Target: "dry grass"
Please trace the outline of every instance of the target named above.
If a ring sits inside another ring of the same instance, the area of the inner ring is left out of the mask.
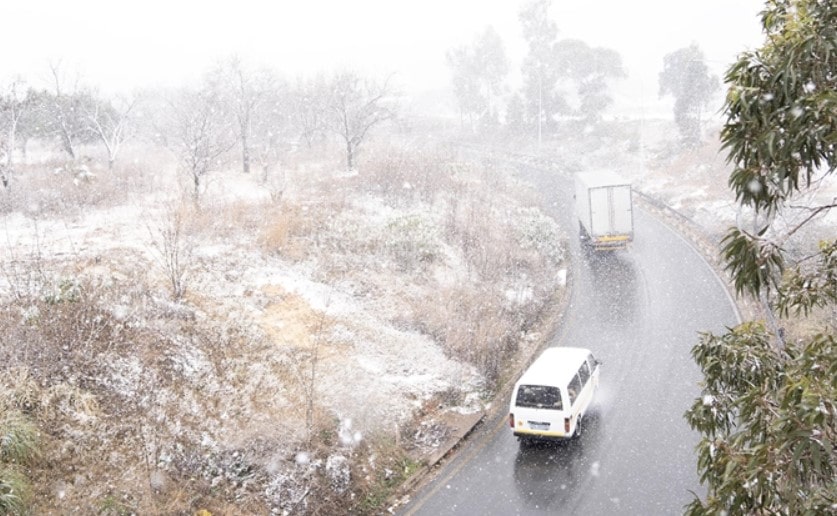
[[[29,482],[25,475],[16,467],[12,465],[7,465],[0,463],[0,514],[12,516],[23,515],[29,514],[29,506],[32,495],[32,490]]]
[[[279,203],[274,200],[220,202],[207,195],[199,206],[184,202],[162,210],[161,229],[176,227],[181,236],[208,246],[219,244],[263,261],[309,267],[311,281],[321,281],[381,319],[353,329],[353,321],[328,318],[303,298],[272,285],[255,287],[245,296],[261,300],[259,316],[251,320],[229,310],[241,300],[206,291],[198,281],[175,303],[162,294],[171,287],[172,263],[156,271],[141,249],[119,249],[103,256],[76,256],[58,263],[73,274],[56,275],[54,264],[42,256],[30,262],[41,288],[20,288],[17,299],[0,302],[0,328],[10,345],[0,346],[0,406],[13,406],[31,416],[44,434],[42,459],[33,466],[34,512],[49,513],[59,506],[78,513],[146,513],[185,514],[204,509],[223,514],[266,513],[273,509],[314,514],[373,512],[412,466],[393,442],[390,427],[366,433],[361,443],[348,447],[338,436],[337,410],[318,396],[311,366],[323,361],[322,374],[335,374],[351,352],[351,344],[327,338],[339,327],[359,339],[379,339],[370,325],[388,323],[428,334],[454,358],[476,364],[489,380],[494,379],[550,298],[556,262],[550,251],[521,243],[523,219],[507,207],[532,203],[502,170],[462,163],[443,153],[371,152],[360,175],[334,177],[327,166],[301,169]],[[186,254],[181,265],[204,279],[231,272],[222,267],[245,267],[240,261]],[[100,197],[72,198],[75,206],[103,206],[120,201],[116,192],[93,180]],[[348,458],[352,482],[344,487],[323,466],[337,455]],[[154,179],[126,166],[122,194],[140,191]],[[527,290],[521,277],[532,283],[523,303],[509,301],[507,291]],[[307,451],[307,461],[297,460],[299,450]]]
[[[121,205],[131,201],[137,196],[152,192],[155,185],[147,163],[117,162],[113,170],[109,170],[98,162],[80,157],[78,161],[56,160],[30,165],[17,165],[10,188],[0,191],[0,213],[22,212],[40,216],[59,216],[78,217],[91,208],[105,208]]]
[[[23,465],[31,465],[39,456],[41,452],[37,429],[31,421],[21,412],[17,410],[5,410],[0,416],[0,463]]]
[[[784,327],[786,332],[786,338],[803,340],[809,339],[818,334],[826,332],[834,332],[837,327],[837,306],[831,306],[823,308],[815,308],[806,316],[801,315],[797,316],[792,315],[787,318],[783,318],[778,321],[779,326]]]
[[[269,253],[274,253],[293,261],[302,261],[306,256],[310,245],[305,236],[313,236],[319,223],[318,218],[323,212],[296,203],[286,202],[279,206],[264,210],[259,236],[259,242],[262,248]]]
[[[10,337],[19,343],[4,368],[3,403],[28,410],[46,430],[45,460],[32,470],[38,486],[35,492],[36,507],[49,507],[53,496],[51,479],[73,478],[73,464],[86,464],[84,476],[110,479],[107,485],[67,488],[65,502],[79,504],[84,513],[111,497],[123,504],[125,493],[130,493],[128,506],[147,513],[154,498],[138,479],[146,476],[167,455],[182,462],[184,457],[200,455],[200,429],[207,425],[218,429],[210,434],[216,440],[223,429],[220,413],[236,414],[235,405],[247,403],[233,394],[232,399],[213,407],[220,392],[236,393],[234,384],[227,384],[227,373],[238,370],[223,351],[205,354],[214,365],[197,377],[185,378],[178,352],[168,337],[162,338],[152,332],[138,331],[100,308],[83,290],[77,299],[55,303],[33,301],[38,307],[38,314]],[[200,349],[240,345],[246,343],[229,332],[219,335],[187,322],[182,329]],[[12,305],[4,305],[4,327],[21,326]],[[199,462],[175,473],[202,477],[208,469]],[[118,363],[132,359],[140,375],[131,378],[130,370],[120,374]],[[197,414],[183,408],[184,399],[204,405]],[[10,364],[29,364],[12,368]]]

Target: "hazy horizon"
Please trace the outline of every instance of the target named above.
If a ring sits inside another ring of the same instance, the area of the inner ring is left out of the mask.
[[[55,0],[10,1],[0,5],[0,14],[7,23],[0,35],[0,45],[11,50],[0,65],[0,84],[19,76],[36,87],[49,87],[49,63],[61,62],[62,70],[78,76],[81,82],[109,94],[151,87],[195,84],[214,61],[237,54],[250,66],[266,66],[289,77],[346,68],[375,76],[393,75],[404,92],[415,95],[449,88],[450,73],[444,56],[449,49],[472,43],[476,35],[491,25],[502,37],[511,63],[510,84],[515,85],[525,50],[518,15],[522,2],[499,2],[429,0],[422,3],[400,3],[384,0],[280,2],[272,6],[253,0],[242,0],[224,8],[217,4],[154,0],[128,6],[104,0],[59,1]],[[712,72],[720,76],[738,53],[761,43],[759,12],[765,3],[758,0],[685,2],[669,2],[662,0],[568,2],[554,0],[550,12],[558,27],[558,39],[580,38],[590,45],[608,47],[619,52],[629,75],[617,88],[635,104],[658,104],[656,80],[664,55],[695,42],[702,49]]]

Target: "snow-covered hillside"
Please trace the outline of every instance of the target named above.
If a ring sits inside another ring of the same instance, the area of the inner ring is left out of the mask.
[[[214,172],[197,206],[179,189],[176,168],[161,158],[153,171],[136,164],[111,173],[94,167],[82,176],[52,164],[32,165],[5,194],[2,294],[4,392],[0,406],[17,406],[24,397],[42,437],[43,460],[31,467],[37,512],[96,512],[110,506],[138,512],[197,510],[292,513],[310,504],[347,510],[370,492],[407,473],[403,465],[420,460],[448,432],[439,418],[447,409],[458,414],[482,410],[504,367],[523,343],[538,342],[538,322],[562,290],[565,258],[560,228],[539,210],[535,197],[505,170],[432,153],[400,156],[399,163],[375,162],[350,175],[312,161],[301,161],[275,179],[227,170]]]

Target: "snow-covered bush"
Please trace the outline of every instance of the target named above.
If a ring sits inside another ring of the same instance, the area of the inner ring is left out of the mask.
[[[386,226],[384,237],[384,245],[400,269],[406,271],[411,271],[436,260],[440,252],[440,235],[437,227],[432,220],[425,215],[414,213],[395,216]]]
[[[540,259],[545,260],[547,265],[553,267],[562,263],[565,258],[565,237],[557,223],[554,219],[546,215],[542,210],[532,207],[525,207],[515,210],[514,215],[513,226],[516,231],[516,237],[521,249],[535,252]]]
[[[325,464],[325,472],[330,482],[331,489],[338,493],[344,493],[350,487],[351,477],[351,473],[349,465],[349,461],[343,454],[333,454],[328,457]]]

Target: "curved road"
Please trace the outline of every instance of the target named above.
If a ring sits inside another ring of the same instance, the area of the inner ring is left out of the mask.
[[[498,416],[486,422],[451,461],[444,465],[402,511],[409,515],[536,515],[540,514],[619,515],[681,514],[683,506],[693,498],[689,491],[704,494],[698,480],[693,449],[699,437],[689,429],[682,415],[699,393],[700,372],[689,354],[701,331],[721,332],[738,321],[735,309],[724,287],[696,251],[675,232],[635,206],[635,242],[631,250],[602,256],[583,254],[576,239],[570,238],[573,266],[572,298],[561,328],[550,344],[589,347],[603,362],[598,397],[585,419],[584,435],[576,442],[520,446],[506,425],[507,409],[502,407]],[[554,215],[575,234],[569,179],[531,170],[525,173],[541,192],[553,199]]]

